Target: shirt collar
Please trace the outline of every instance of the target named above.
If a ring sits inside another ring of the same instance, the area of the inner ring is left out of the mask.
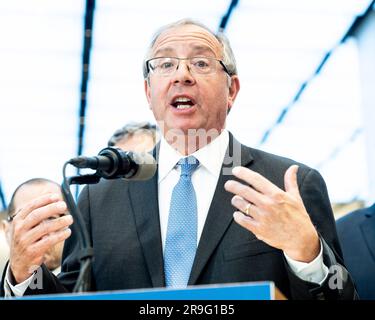
[[[222,166],[223,161],[229,142],[229,133],[225,128],[219,136],[210,143],[195,152],[191,155],[197,158],[201,165],[205,167],[210,173],[214,175],[218,175]],[[159,157],[158,180],[160,182],[175,168],[176,164],[181,158],[186,157],[177,152],[162,136],[160,143]]]

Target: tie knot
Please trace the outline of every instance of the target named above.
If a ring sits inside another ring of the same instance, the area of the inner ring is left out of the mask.
[[[181,167],[181,176],[191,176],[194,171],[199,166],[199,162],[194,156],[190,156],[180,160],[178,163]]]

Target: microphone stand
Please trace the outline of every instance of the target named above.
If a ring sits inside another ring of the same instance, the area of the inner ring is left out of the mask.
[[[93,174],[78,176],[66,177],[66,168],[69,163],[69,161],[64,164],[63,171],[63,182],[61,186],[62,193],[67,205],[68,210],[73,217],[75,222],[73,225],[77,235],[80,247],[80,251],[78,256],[80,263],[80,270],[78,278],[73,290],[73,292],[83,292],[90,291],[91,287],[92,270],[91,269],[93,254],[93,249],[90,242],[89,232],[88,231],[83,217],[79,209],[74,200],[70,189],[70,185],[75,184],[93,184],[98,183],[101,177],[95,174]]]
[[[98,157],[81,157],[73,158],[66,162],[63,167],[63,182],[61,186],[62,193],[68,209],[75,220],[73,227],[79,243],[80,249],[78,256],[80,263],[80,272],[76,283],[73,292],[82,292],[91,290],[91,280],[92,272],[91,268],[93,255],[93,250],[87,228],[83,217],[73,198],[70,188],[71,184],[94,184],[99,182],[102,177],[106,179],[116,179],[118,178],[143,180],[151,178],[156,172],[156,166],[155,159],[150,155],[143,157],[131,152],[125,152],[118,148],[108,147],[100,151]],[[70,177],[66,177],[66,168],[69,163],[78,168],[88,168],[97,170],[95,174],[81,175]],[[144,162],[142,161],[150,161],[150,163]]]

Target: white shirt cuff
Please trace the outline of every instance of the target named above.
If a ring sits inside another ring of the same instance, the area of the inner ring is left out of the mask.
[[[30,284],[33,280],[35,274],[32,275],[27,279],[21,283],[20,283],[16,285],[12,285],[10,280],[12,276],[11,273],[10,266],[8,265],[6,273],[6,277],[4,283],[4,287],[5,297],[12,297],[12,292],[15,297],[22,297]]]
[[[306,263],[294,260],[288,256],[284,253],[286,259],[288,264],[294,273],[301,279],[305,281],[316,283],[320,285],[325,281],[328,275],[329,271],[328,267],[324,264],[323,259],[323,246],[320,240],[320,252],[316,258],[312,261],[310,263]]]

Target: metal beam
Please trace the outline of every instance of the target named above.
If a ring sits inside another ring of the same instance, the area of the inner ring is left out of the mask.
[[[294,96],[289,104],[282,109],[275,123],[271,127],[267,129],[263,135],[261,140],[258,146],[264,144],[268,139],[274,129],[283,122],[287,114],[300,98],[303,93],[314,78],[318,75],[333,53],[340,45],[346,41],[348,37],[352,36],[356,31],[363,23],[369,15],[373,9],[375,2],[375,0],[373,0],[366,10],[362,15],[357,17],[344,35],[334,47],[329,51],[325,55],[322,60],[317,67],[312,75],[305,81],[301,85],[297,92]]]
[[[225,29],[231,16],[233,10],[237,5],[239,1],[240,0],[231,0],[231,2],[226,13],[222,18],[220,23],[218,32],[220,33],[224,32]]]
[[[78,143],[77,155],[79,156],[82,155],[84,144],[85,122],[86,111],[87,101],[87,89],[88,85],[90,61],[90,57],[92,42],[93,27],[95,4],[95,0],[86,0],[85,18],[84,25],[84,38],[82,60],[81,86],[80,91],[80,101],[79,120]]]
[[[7,206],[4,193],[3,193],[1,181],[0,179],[0,199],[2,206],[2,210],[6,210],[7,208]]]

